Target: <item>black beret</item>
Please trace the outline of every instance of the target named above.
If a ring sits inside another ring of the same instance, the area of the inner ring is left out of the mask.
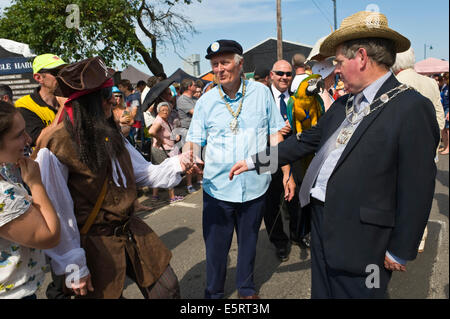
[[[211,59],[213,55],[224,52],[235,53],[241,55],[243,54],[243,50],[241,45],[237,42],[233,40],[217,40],[217,41],[211,44],[207,49],[207,55],[204,57],[207,59]]]

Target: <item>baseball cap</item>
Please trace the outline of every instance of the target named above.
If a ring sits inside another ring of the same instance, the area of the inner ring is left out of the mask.
[[[59,56],[52,54],[43,54],[38,56],[33,60],[33,64],[32,66],[33,70],[33,74],[38,73],[40,70],[45,69],[52,69],[68,64],[62,60]]]
[[[226,52],[231,53],[236,53],[240,55],[244,54],[243,53],[243,50],[241,45],[237,42],[233,40],[218,40],[213,43],[207,48],[207,55],[204,57],[207,59],[211,59],[213,55],[220,53]]]

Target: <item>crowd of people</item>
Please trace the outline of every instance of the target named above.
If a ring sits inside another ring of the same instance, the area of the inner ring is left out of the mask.
[[[43,281],[45,263],[50,263],[52,280],[46,291],[47,298],[121,298],[126,276],[134,280],[145,298],[181,298],[178,279],[170,264],[172,254],[151,228],[136,216],[136,212],[152,210],[138,201],[144,187],[152,188],[152,201],[160,201],[159,188],[167,189],[170,203],[184,200],[174,189],[184,179],[187,193],[203,190],[202,226],[206,253],[206,275],[205,298],[223,298],[229,249],[236,230],[238,245],[236,288],[240,299],[260,299],[254,281],[256,245],[262,220],[279,261],[288,261],[292,244],[311,250],[312,298],[383,298],[393,271],[406,271],[406,263],[424,249],[427,222],[433,197],[438,155],[449,154],[448,73],[427,77],[414,72],[415,56],[408,39],[388,27],[386,16],[378,13],[377,18],[384,22],[376,27],[364,25],[370,12],[359,12],[343,20],[340,28],[321,41],[319,54],[307,60],[299,53],[290,60],[276,60],[270,70],[257,67],[251,80],[244,79],[242,46],[234,40],[216,40],[205,49],[215,78],[211,83],[186,77],[179,84],[162,74],[134,84],[126,79],[114,82],[114,73],[99,56],[69,64],[54,54],[41,54],[33,60],[33,77],[39,85],[34,92],[14,102],[12,91],[7,85],[0,85],[0,298],[33,298]],[[380,287],[367,287],[367,265],[380,267]],[[287,215],[289,234],[284,232]]]

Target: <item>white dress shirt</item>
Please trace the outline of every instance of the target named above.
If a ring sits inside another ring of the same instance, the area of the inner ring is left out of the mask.
[[[287,106],[290,95],[288,90],[281,92],[272,84],[271,87],[275,101],[278,111],[280,111],[280,96],[283,92],[284,96],[284,100]]]

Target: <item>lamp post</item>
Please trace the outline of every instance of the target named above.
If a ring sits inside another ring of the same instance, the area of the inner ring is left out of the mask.
[[[432,45],[428,45],[424,44],[424,59],[426,59],[426,52],[427,46],[430,50],[433,49]]]

